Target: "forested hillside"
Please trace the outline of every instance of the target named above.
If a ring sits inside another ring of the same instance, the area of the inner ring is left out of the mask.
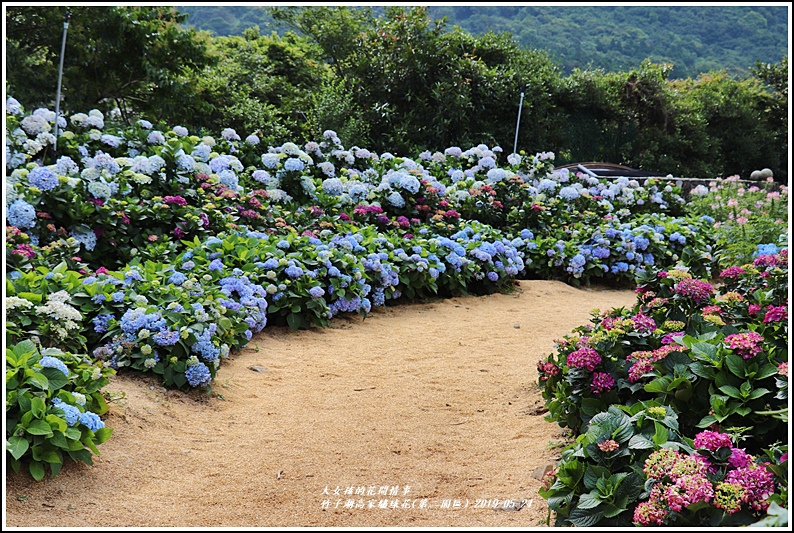
[[[777,62],[787,53],[787,7],[779,6],[558,6],[430,6],[429,15],[435,19],[446,17],[449,26],[456,25],[476,36],[490,31],[510,33],[521,47],[547,50],[565,74],[571,73],[574,68],[600,68],[610,72],[636,68],[646,57],[657,63],[674,63],[670,79],[694,77],[701,73],[723,69],[735,74],[747,74],[754,61]],[[262,33],[285,32],[287,27],[275,23],[266,7],[182,6],[179,10],[189,14],[188,24],[199,29],[208,30],[220,36],[240,35],[246,27],[258,25]],[[374,14],[379,14],[382,8],[373,8]]]
[[[746,73],[720,68],[690,77],[674,78],[671,63],[647,58],[617,72],[591,67],[564,72],[555,57],[545,49],[523,47],[507,32],[474,33],[432,17],[426,8],[383,7],[376,11],[360,7],[326,6],[269,8],[270,26],[246,28],[241,35],[219,36],[187,26],[188,15],[173,8],[70,6],[69,36],[66,42],[60,111],[67,116],[94,108],[127,125],[152,117],[209,136],[230,128],[242,135],[254,134],[263,144],[306,143],[332,129],[347,146],[365,147],[374,152],[416,154],[484,143],[525,153],[554,152],[557,164],[581,161],[603,161],[687,177],[744,176],[767,166],[782,183],[788,176],[788,58],[748,64]],[[6,92],[27,109],[53,108],[65,7],[18,6],[6,10]],[[248,23],[254,22],[249,8],[240,8]],[[519,103],[523,102],[519,132],[516,128]],[[271,30],[277,26],[291,30],[279,34]],[[573,30],[556,37],[573,39]]]

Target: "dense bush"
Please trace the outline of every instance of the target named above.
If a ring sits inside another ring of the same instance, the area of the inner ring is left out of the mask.
[[[723,525],[746,524],[757,521],[770,504],[787,502],[787,443],[779,440],[785,434],[788,378],[788,250],[759,256],[750,264],[730,267],[720,272],[718,288],[680,268],[638,275],[637,302],[631,310],[623,308],[594,313],[591,325],[580,327],[557,343],[557,351],[538,363],[539,381],[549,412],[546,418],[581,435],[564,452],[557,471],[540,491],[556,514],[557,524],[591,525]],[[631,424],[640,413],[656,412],[653,431],[641,438],[631,437]],[[619,482],[628,475],[638,478],[619,490]],[[679,438],[675,446],[667,443],[671,429]],[[734,443],[747,439],[746,447],[739,449]],[[645,491],[628,489],[645,483]]]

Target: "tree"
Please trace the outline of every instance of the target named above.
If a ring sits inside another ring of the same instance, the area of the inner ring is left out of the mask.
[[[242,136],[256,132],[263,142],[275,143],[308,141],[313,135],[315,129],[310,121],[311,111],[323,80],[331,73],[321,58],[321,50],[308,40],[288,31],[282,38],[274,33],[268,36],[260,35],[258,27],[246,29],[243,36],[219,37],[212,40],[211,53],[223,59],[213,66],[205,68],[196,79],[197,99],[185,105],[187,111],[195,110],[193,117],[185,116],[183,121],[200,122],[199,126],[215,132],[228,127],[233,128]]]
[[[104,111],[118,107],[125,116],[131,113],[141,113],[167,120],[179,115],[181,103],[191,99],[195,93],[190,74],[212,63],[207,51],[207,35],[179,27],[187,16],[167,7],[136,7],[74,6],[68,8],[71,13],[65,52],[61,109],[66,113],[96,108]],[[27,108],[53,107],[62,39],[62,24],[67,8],[46,6],[14,6],[6,9],[8,91]]]

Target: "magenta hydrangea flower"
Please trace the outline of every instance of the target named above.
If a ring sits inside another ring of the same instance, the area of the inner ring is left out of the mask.
[[[585,368],[591,371],[593,371],[597,365],[601,363],[601,357],[594,348],[585,347],[577,350],[571,353],[567,356],[566,363],[569,367]]]
[[[749,304],[748,307],[748,314],[752,316],[756,316],[761,309],[761,306],[757,304]]]
[[[774,475],[762,465],[751,464],[750,466],[729,471],[725,477],[725,482],[737,484],[746,490],[741,500],[756,511],[766,511],[769,505],[768,498],[773,494],[775,489],[774,482]]]
[[[753,261],[753,265],[763,267],[776,266],[778,263],[778,258],[774,255],[760,255]]]
[[[786,321],[788,317],[787,306],[771,306],[771,305],[767,307],[767,311],[763,319],[763,323],[775,322],[779,322]]]
[[[781,362],[778,366],[778,374],[779,374],[785,377],[788,377],[788,362]]]
[[[733,448],[731,457],[727,459],[732,468],[736,469],[741,468],[745,468],[749,466],[753,463],[753,457],[749,454],[743,449]]]
[[[694,441],[694,447],[697,449],[704,448],[714,452],[721,447],[732,448],[733,445],[729,435],[713,431],[707,430],[696,435]]]
[[[187,205],[186,199],[181,196],[165,196],[163,199],[164,202],[168,204],[183,206]]]
[[[674,290],[677,294],[688,297],[695,301],[697,303],[709,299],[714,292],[714,288],[710,283],[694,279],[687,278],[683,279],[675,285]]]
[[[538,361],[537,367],[539,372],[541,381],[547,381],[551,377],[560,373],[560,369],[554,363],[548,362]]]
[[[720,273],[720,277],[729,279],[736,278],[745,273],[745,271],[742,267],[738,266],[733,266],[724,270]]]
[[[655,330],[657,326],[653,318],[645,315],[640,312],[631,319],[634,324],[635,329],[640,332],[651,332]]]
[[[702,314],[705,316],[714,314],[718,315],[722,313],[722,308],[718,305],[709,305],[702,308]]]
[[[727,347],[735,351],[745,359],[749,359],[763,350],[759,343],[763,341],[763,337],[759,334],[755,332],[744,332],[746,333],[741,333],[729,335],[725,338],[724,343]]]
[[[607,392],[613,388],[615,384],[615,380],[610,374],[602,372],[594,372],[593,379],[591,385],[591,391],[595,394],[602,394],[603,392]]]
[[[629,369],[628,376],[628,380],[631,384],[640,380],[644,374],[651,372],[655,369],[654,368],[650,360],[641,360],[636,363]]]
[[[681,337],[685,336],[686,332],[682,331],[674,332],[668,333],[663,336],[661,340],[662,345],[669,345],[675,343],[675,337]]]
[[[714,496],[714,490],[712,485],[706,476],[700,473],[686,475],[677,479],[674,485],[668,487],[665,494],[669,508],[674,511],[679,512],[684,508],[695,503],[702,502],[708,503]]]

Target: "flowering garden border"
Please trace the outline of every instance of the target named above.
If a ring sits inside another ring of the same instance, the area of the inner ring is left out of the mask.
[[[323,326],[338,313],[367,313],[394,300],[507,290],[515,278],[556,278],[572,283],[641,283],[641,306],[631,316],[614,309],[599,325],[608,348],[560,344],[560,355],[540,368],[548,396],[554,383],[574,387],[550,403],[553,418],[575,428],[592,427],[617,391],[645,398],[632,376],[644,377],[688,351],[712,355],[713,337],[659,337],[659,325],[680,323],[682,330],[701,333],[693,324],[717,327],[725,313],[697,306],[714,296],[697,278],[668,287],[662,276],[651,291],[641,281],[652,272],[685,272],[681,277],[709,278],[714,260],[728,261],[713,229],[744,231],[749,217],[729,200],[730,218],[719,205],[704,206],[724,185],[694,192],[688,203],[677,186],[663,179],[607,181],[553,169],[553,153],[511,154],[500,164],[501,148],[484,146],[422,153],[416,159],[344,146],[333,131],[325,131],[321,141],[264,148],[254,134],[243,139],[232,129],[222,131],[219,139],[141,120],[130,127],[115,125],[97,110],[59,118],[58,158],[53,158],[55,113],[41,108],[28,115],[11,97],[6,103],[7,153],[6,207],[7,371],[7,389],[8,450],[16,470],[25,462],[35,479],[42,478],[47,464],[55,476],[66,456],[88,462],[97,445],[111,435],[97,417],[107,410],[100,390],[107,375],[124,367],[157,374],[166,385],[187,389],[209,387],[222,361],[270,323],[299,328]],[[788,189],[766,183],[735,193],[771,220],[788,214],[780,209]],[[767,231],[743,237],[752,239],[781,267],[779,228],[767,223]],[[756,294],[755,313],[782,313],[781,300],[767,301],[739,275],[736,294]],[[727,332],[720,350],[755,350],[760,340]],[[623,441],[613,438],[594,443],[601,453],[623,453]],[[645,393],[678,390],[660,374]],[[675,403],[664,402],[668,426],[682,413]],[[726,382],[718,385],[734,394],[760,394]],[[764,325],[764,348],[781,332]],[[623,353],[617,339],[649,349]],[[722,417],[736,398],[730,397],[714,413]],[[744,403],[724,417],[742,415]],[[64,361],[65,369],[52,367],[52,358]],[[615,490],[620,480],[605,478]]]

